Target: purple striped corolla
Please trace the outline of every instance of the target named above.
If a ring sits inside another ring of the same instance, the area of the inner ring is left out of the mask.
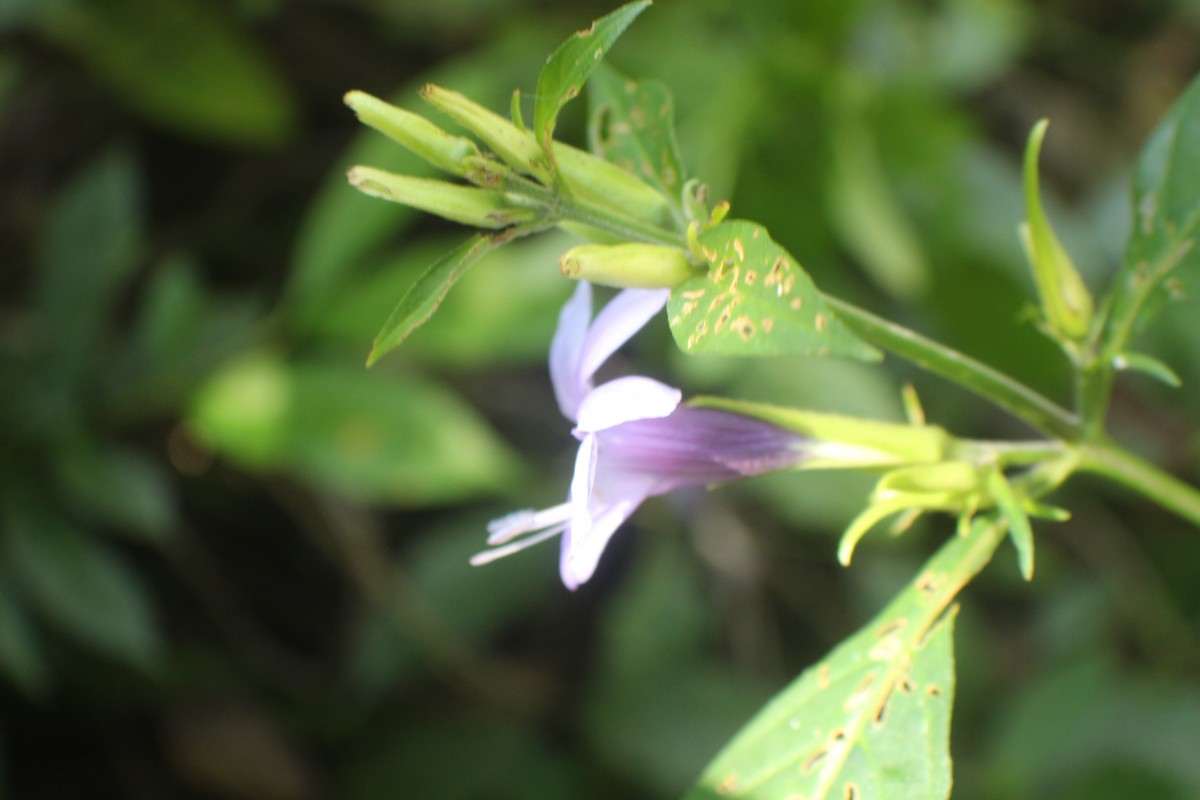
[[[563,310],[551,346],[550,371],[557,402],[563,414],[576,423],[573,433],[580,443],[567,502],[545,510],[521,510],[489,523],[488,549],[473,558],[471,564],[483,564],[561,534],[560,574],[564,584],[573,591],[592,576],[611,537],[646,498],[688,486],[703,486],[795,466],[807,456],[808,438],[762,420],[726,410],[683,405],[680,390],[645,376],[623,376],[595,386],[593,377],[602,364],[664,307],[669,289],[626,289],[615,296],[592,321],[591,285],[581,281]]]

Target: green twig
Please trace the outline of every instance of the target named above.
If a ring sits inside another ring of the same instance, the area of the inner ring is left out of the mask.
[[[1026,386],[980,362],[911,330],[876,316],[842,300],[826,295],[824,299],[837,313],[840,320],[865,340],[977,394],[993,402],[1042,432],[1064,440],[1076,440],[1082,431],[1079,417]]]
[[[1080,444],[1077,451],[1080,457],[1079,470],[1103,475],[1138,492],[1200,527],[1200,490],[1176,478],[1148,462],[1109,442],[1103,442]]]

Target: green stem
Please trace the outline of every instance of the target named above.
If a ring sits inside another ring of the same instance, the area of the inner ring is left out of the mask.
[[[1037,429],[1060,439],[1074,440],[1082,433],[1079,418],[1028,387],[980,362],[913,331],[876,316],[842,300],[826,295],[824,299],[834,310],[840,320],[865,340],[992,401]]]
[[[1077,449],[1080,459],[1079,470],[1102,475],[1138,492],[1200,527],[1200,490],[1178,479],[1146,461],[1108,442],[1080,444]]]

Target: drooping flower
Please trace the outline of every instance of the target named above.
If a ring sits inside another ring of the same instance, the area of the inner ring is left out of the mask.
[[[669,290],[628,289],[621,292],[591,321],[591,285],[582,281],[561,314],[551,348],[550,372],[558,404],[564,415],[576,423],[573,433],[581,441],[567,502],[542,511],[522,510],[489,524],[489,549],[472,558],[472,564],[483,564],[559,534],[563,536],[559,569],[565,586],[573,590],[591,577],[611,536],[646,498],[684,487],[707,485],[794,466],[806,457],[808,438],[756,418],[718,409],[681,405],[681,391],[645,376],[625,376],[594,386],[593,378],[600,365],[665,306]]]

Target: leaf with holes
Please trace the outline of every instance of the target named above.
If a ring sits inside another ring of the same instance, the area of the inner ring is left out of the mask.
[[[402,343],[412,331],[424,324],[434,313],[451,288],[467,270],[488,253],[511,240],[515,230],[510,229],[493,234],[476,234],[435,262],[423,273],[401,299],[376,337],[366,362],[370,367],[382,356]]]
[[[807,274],[787,251],[771,239],[764,227],[747,221],[730,221],[714,227],[699,237],[700,246],[709,264],[708,273],[673,287],[667,309],[671,328],[677,345],[687,353],[743,356],[797,354],[816,356],[840,356],[866,360],[879,360],[879,352],[852,334],[834,315]]]
[[[998,528],[978,524],[970,536],[952,538],[878,617],[805,672],[763,709],[712,762],[686,800],[801,798],[808,800],[866,800],[873,797],[894,800],[938,800],[949,796],[951,781],[949,730],[954,687],[953,631],[956,608],[946,609],[963,585],[985,563],[999,540]]]
[[[635,18],[651,4],[649,0],[641,0],[627,4],[592,23],[589,28],[576,32],[549,57],[539,76],[534,116],[534,127],[536,138],[545,151],[549,151],[558,114],[564,105],[579,94],[583,84],[611,46]]]
[[[656,81],[632,81],[610,67],[602,64],[593,75],[589,84],[593,112],[590,132],[591,148],[597,155],[619,166],[655,187],[667,197],[675,208],[679,208],[682,187],[686,178],[674,125],[674,101],[666,86]]]
[[[1138,162],[1133,187],[1134,220],[1121,271],[1115,282],[1106,335],[1110,354],[1121,352],[1130,337],[1166,302],[1176,299],[1195,298],[1200,290],[1200,248],[1196,245],[1200,231],[1200,79],[1196,79],[1150,136]]]

